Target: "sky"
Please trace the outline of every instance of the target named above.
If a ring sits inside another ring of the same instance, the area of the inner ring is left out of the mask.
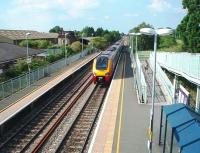
[[[36,30],[42,32],[48,32],[52,28],[57,25],[62,27],[66,30],[80,30],[86,26],[91,26],[95,28],[101,27],[105,29],[112,30],[117,30],[121,32],[127,33],[132,28],[143,22],[145,22],[152,25],[156,28],[167,27],[176,28],[186,14],[186,10],[182,9],[182,0],[7,0],[5,1],[1,1],[0,10],[0,29],[5,29],[32,30]]]

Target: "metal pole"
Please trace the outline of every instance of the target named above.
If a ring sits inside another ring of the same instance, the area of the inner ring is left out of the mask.
[[[132,45],[131,48],[133,54],[133,37],[131,37],[131,43]]]
[[[66,61],[67,54],[66,49],[66,32],[65,35],[65,66],[67,62]]]
[[[199,112],[200,114],[200,86],[197,86],[197,90],[196,101],[196,107],[195,108],[196,112]]]
[[[83,33],[82,36],[82,50],[81,55],[83,58]]]
[[[28,34],[26,35],[27,45],[27,59],[28,73],[28,86],[30,86],[30,73],[29,60],[28,62],[29,58],[29,49],[28,38]]]
[[[137,34],[136,37],[136,43],[135,50],[137,53]]]
[[[92,41],[92,50],[93,48],[93,40]],[[92,32],[92,39],[93,39],[93,35],[94,35]]]
[[[155,32],[154,37],[154,64],[153,77],[153,81],[152,96],[152,106],[151,111],[150,126],[150,133],[151,131],[150,136],[151,134],[150,139],[150,148],[149,152],[152,153],[152,148],[153,144],[152,146],[153,140],[153,125],[154,115],[154,111],[155,95],[155,91],[156,75],[156,57],[157,41],[157,35]]]

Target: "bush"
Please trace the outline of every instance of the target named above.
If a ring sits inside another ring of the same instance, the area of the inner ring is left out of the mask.
[[[162,36],[161,38],[160,36],[159,43],[159,48],[164,48],[173,46],[177,44],[175,38],[172,36]]]
[[[30,65],[31,70],[36,69],[42,66],[46,66],[49,62],[43,59],[33,59]]]
[[[108,43],[105,38],[101,37],[96,37],[91,40],[93,44],[94,47],[98,49],[102,49],[102,50],[106,48],[108,45]]]
[[[78,41],[74,41],[76,42],[73,42],[70,46],[72,50],[76,53],[80,52],[82,49],[82,44]]]
[[[39,49],[43,49],[50,48],[52,45],[50,41],[44,40],[28,40],[29,47],[32,48]],[[27,41],[25,40],[22,41],[18,44],[22,47],[26,47],[27,45]]]
[[[56,54],[54,55],[50,55],[45,59],[50,63],[52,63],[64,57],[62,54]]]
[[[16,64],[12,65],[5,73],[5,77],[8,78],[12,78],[17,76],[23,73],[23,72],[28,70],[28,66],[26,62],[26,60],[18,60]]]

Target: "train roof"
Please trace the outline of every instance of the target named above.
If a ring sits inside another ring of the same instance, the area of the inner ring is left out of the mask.
[[[111,59],[115,56],[116,52],[114,51],[103,51],[100,55],[99,57],[104,56],[105,57],[109,57],[107,58]]]

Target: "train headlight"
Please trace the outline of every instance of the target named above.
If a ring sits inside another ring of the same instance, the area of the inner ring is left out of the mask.
[[[110,76],[110,73],[108,72],[104,75],[106,76]]]

